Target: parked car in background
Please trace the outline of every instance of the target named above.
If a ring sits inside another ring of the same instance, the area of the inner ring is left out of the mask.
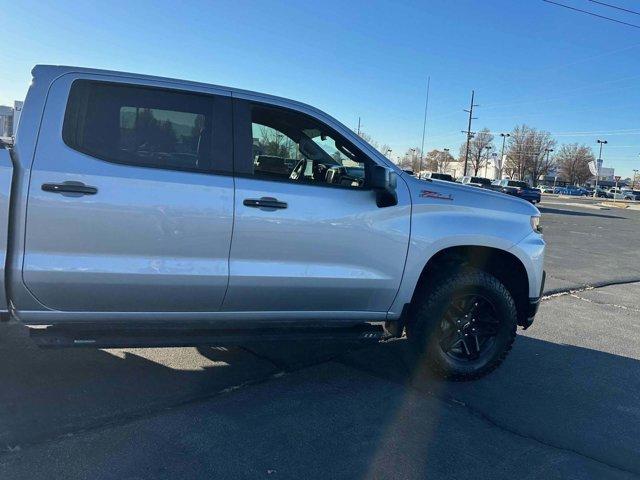
[[[635,195],[631,191],[627,190],[623,190],[620,188],[613,187],[606,191],[607,198],[611,199],[622,200],[636,200]]]
[[[625,197],[626,200],[638,200],[637,196],[638,197],[640,193],[640,191],[636,190],[635,191],[628,187],[624,187],[626,188],[621,188],[621,192]]]
[[[598,198],[607,198],[607,192],[603,189],[599,187],[597,189],[591,188],[586,188],[588,196],[593,197],[595,191],[595,196]]]
[[[541,187],[541,192],[547,194],[553,194],[554,192],[554,187],[550,186],[545,186]]]
[[[541,192],[537,189],[531,188],[526,182],[506,179],[493,181],[492,189],[511,195],[519,197],[534,204],[540,202],[541,198]]]
[[[564,187],[558,187],[555,192],[561,195],[574,196],[589,196],[589,191],[581,187],[573,186],[566,186]]]
[[[490,179],[482,177],[472,176],[462,176],[457,182],[467,185],[479,187],[484,188],[490,188],[492,183]]]
[[[455,182],[455,180],[451,175],[443,173],[429,172],[428,172],[421,174],[420,178],[425,179],[434,179],[452,182]]]

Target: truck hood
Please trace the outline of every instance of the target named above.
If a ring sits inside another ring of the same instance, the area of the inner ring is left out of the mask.
[[[402,178],[406,183],[410,190],[413,204],[422,204],[463,207],[507,212],[531,216],[540,215],[539,210],[531,203],[514,196],[477,187],[439,180],[431,179],[421,180],[405,173]]]

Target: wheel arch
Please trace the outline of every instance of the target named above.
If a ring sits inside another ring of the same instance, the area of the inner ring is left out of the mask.
[[[477,268],[494,276],[508,289],[514,300],[518,314],[518,325],[526,325],[529,302],[529,280],[526,267],[518,257],[509,251],[495,247],[471,245],[459,245],[443,248],[432,255],[424,266],[416,284],[410,302],[415,305],[415,298],[430,287],[444,269],[451,273],[470,267]]]

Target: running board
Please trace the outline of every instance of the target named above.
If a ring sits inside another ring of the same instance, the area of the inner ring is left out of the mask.
[[[241,345],[250,342],[276,342],[312,340],[377,342],[387,337],[382,325],[372,324],[360,324],[355,326],[341,327],[286,327],[255,329],[216,330],[212,329],[170,329],[148,328],[83,328],[75,326],[53,326],[45,328],[30,328],[30,337],[39,347],[46,348],[88,347],[97,348],[182,347],[203,345],[218,346],[226,346]]]

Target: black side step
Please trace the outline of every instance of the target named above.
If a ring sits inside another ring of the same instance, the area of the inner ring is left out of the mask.
[[[30,336],[37,345],[44,348],[88,347],[97,348],[176,347],[205,345],[218,346],[226,346],[241,345],[249,342],[264,341],[276,342],[281,341],[322,340],[378,342],[386,336],[382,325],[360,324],[355,326],[341,327],[285,327],[254,329],[185,329],[139,328],[83,328],[75,326],[53,326],[42,329],[30,329]]]

